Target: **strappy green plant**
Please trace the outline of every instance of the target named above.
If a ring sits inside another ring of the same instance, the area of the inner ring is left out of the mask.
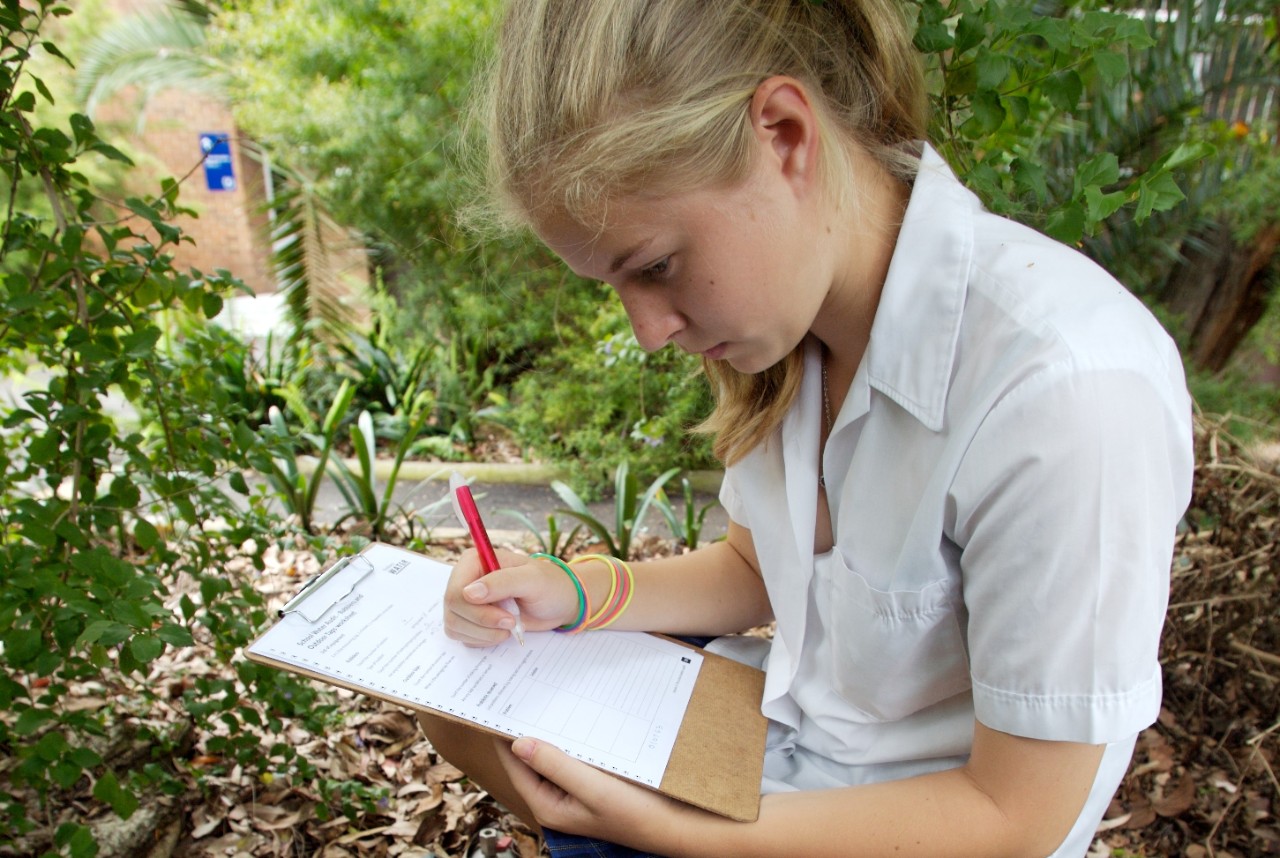
[[[638,479],[631,471],[628,463],[624,461],[616,468],[614,483],[614,524],[612,530],[592,514],[582,498],[562,481],[552,481],[551,487],[567,506],[556,511],[572,516],[583,523],[605,546],[608,554],[623,559],[629,559],[634,536],[641,530],[650,509],[666,482],[679,473],[679,468],[671,468],[659,476],[641,494]]]

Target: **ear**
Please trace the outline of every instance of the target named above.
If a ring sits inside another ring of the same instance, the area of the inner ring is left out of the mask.
[[[816,180],[817,159],[820,143],[816,113],[803,84],[791,77],[775,76],[767,79],[758,86],[751,101],[750,114],[753,130],[767,163],[782,171],[784,178],[799,189],[808,189]]]

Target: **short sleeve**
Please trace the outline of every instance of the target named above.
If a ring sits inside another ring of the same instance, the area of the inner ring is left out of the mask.
[[[1190,410],[1179,368],[1165,376],[1135,369],[1082,369],[1066,361],[1044,368],[1012,389],[988,412],[972,440],[952,484],[955,540],[960,547],[975,713],[979,721],[994,729],[1033,738],[1098,743],[1122,740],[1149,725],[1158,714],[1161,697],[1159,643],[1168,597],[1168,578],[1176,526],[1189,501],[1192,472]]]
[[[726,469],[719,493],[719,500],[729,519],[740,526],[748,527],[746,506],[742,499],[739,484],[743,478],[743,468],[739,466],[731,466]]]

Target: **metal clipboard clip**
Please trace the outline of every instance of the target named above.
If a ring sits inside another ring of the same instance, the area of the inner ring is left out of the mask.
[[[353,592],[360,582],[373,572],[375,565],[362,553],[343,558],[315,576],[277,612],[279,616],[296,613],[309,623],[318,622],[329,610]],[[302,610],[305,601],[308,613]]]

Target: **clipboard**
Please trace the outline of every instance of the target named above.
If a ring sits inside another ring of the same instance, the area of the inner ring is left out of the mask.
[[[765,679],[762,671],[665,636],[636,633],[601,632],[593,633],[658,639],[697,652],[702,660],[659,783],[651,784],[635,781],[678,800],[737,821],[754,821],[758,816],[767,719],[759,711]],[[287,616],[295,614],[318,631],[341,621],[333,609],[358,596],[360,586],[375,587],[389,575],[398,575],[416,561],[439,565],[424,556],[375,542],[357,555],[345,558],[317,575],[279,611],[281,619],[245,650],[249,660],[367,695],[501,737],[514,738],[518,735],[415,700],[353,672],[338,675],[279,658],[262,651],[264,643]],[[379,576],[367,554],[375,549],[383,560]],[[556,635],[558,645],[572,646],[576,637]],[[385,559],[400,555],[404,557],[387,567]],[[603,770],[614,774],[607,765],[596,765]]]

